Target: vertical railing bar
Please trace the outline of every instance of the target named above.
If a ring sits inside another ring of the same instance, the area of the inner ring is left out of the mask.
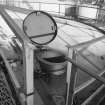
[[[59,8],[59,16],[60,14],[60,4],[58,4]]]
[[[68,82],[67,85],[67,92],[66,95],[67,93],[66,100],[66,105],[72,105],[73,104],[73,100],[74,90],[75,85],[76,81],[75,83],[76,78],[77,68],[74,64],[70,64],[68,61],[68,66],[67,71],[68,75],[67,73],[68,78],[67,76],[68,81],[66,82]],[[68,51],[69,49],[68,53],[69,51],[69,55],[67,56],[72,56],[72,58],[72,59],[76,61],[76,53],[73,49],[72,51],[69,47]],[[72,52],[72,55],[71,54]]]

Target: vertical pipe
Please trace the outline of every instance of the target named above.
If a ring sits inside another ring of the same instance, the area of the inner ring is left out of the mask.
[[[25,76],[24,80],[24,84],[25,84],[24,88],[26,96],[26,105],[34,105],[34,49],[30,46],[28,46],[25,42],[24,45],[24,51],[23,56],[24,70],[24,78]]]
[[[68,62],[67,73],[67,92],[66,101],[66,105],[72,105],[73,103],[73,97],[74,93],[75,81],[76,77],[77,67],[75,65]],[[72,51],[69,47],[69,52],[68,57],[72,58],[72,59],[76,60],[76,55],[75,51]]]
[[[59,6],[59,16],[60,14],[60,4],[58,4]]]

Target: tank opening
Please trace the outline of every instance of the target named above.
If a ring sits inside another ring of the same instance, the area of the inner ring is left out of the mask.
[[[43,59],[49,62],[55,63],[59,63],[67,61],[66,60],[64,56],[57,56],[57,57],[45,58]]]

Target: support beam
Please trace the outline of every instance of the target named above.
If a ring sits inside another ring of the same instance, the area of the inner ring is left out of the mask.
[[[10,27],[11,29],[20,40],[22,43],[24,48],[23,51],[24,49],[23,56],[24,60],[23,58],[24,68],[24,75],[25,79],[24,80],[26,81],[24,81],[26,100],[26,105],[34,105],[34,81],[33,83],[34,79],[33,75],[34,73],[34,65],[33,67],[34,55],[33,57],[34,49],[35,47],[33,45],[29,44],[30,42],[30,41],[26,36],[24,33],[18,26],[11,18],[6,12],[4,9],[5,8],[0,7],[0,13],[4,19]]]
[[[69,62],[68,61],[67,72],[67,92],[66,101],[66,105],[72,105],[73,103],[74,90],[76,77],[77,69],[77,67]],[[76,61],[76,55],[75,51],[74,51],[70,49],[69,49],[68,53],[68,57],[69,57]]]
[[[16,12],[22,13],[24,14],[28,14],[33,11],[31,10],[19,7],[11,6],[5,5],[1,5],[0,3],[0,7],[4,8],[5,9],[10,10]]]
[[[12,70],[12,69],[7,60],[3,52],[1,51],[3,50],[0,50],[0,54],[2,57],[4,61],[5,65],[8,70],[9,76],[10,74],[12,81],[13,79],[14,86],[17,88],[15,89],[20,89],[21,87],[13,71]]]
[[[101,71],[101,69],[99,67],[86,57],[80,52],[75,49],[75,50],[77,53],[78,54],[82,57],[87,61],[88,61],[88,63],[92,65],[94,67],[99,71]],[[58,36],[61,40],[65,42],[67,45],[66,47],[68,47],[68,49],[73,49],[71,48],[72,46],[71,45],[67,43],[64,39],[59,36]],[[70,58],[71,58],[71,57],[70,56]]]
[[[97,42],[104,39],[105,37],[105,36],[101,36],[103,37],[96,38],[89,41],[84,42],[70,47],[71,48],[76,48],[88,46]],[[2,8],[8,9],[12,11],[16,11],[21,13],[28,14],[33,11],[28,9],[17,7],[9,6],[1,5]],[[83,23],[84,24],[89,25],[89,26],[94,28],[98,30],[96,31],[102,32],[100,33],[105,34],[104,30],[102,30],[97,27],[93,26],[89,24]],[[68,17],[60,16],[52,14],[50,14],[54,17],[64,19],[70,20]],[[62,22],[60,23],[65,24],[70,25],[66,23],[68,22]],[[57,18],[57,21],[58,22],[61,22],[59,21],[58,20]],[[78,20],[77,22],[79,22]],[[81,21],[80,23],[82,23]],[[75,19],[75,21],[76,21],[76,20]]]
[[[3,18],[11,29],[15,34],[17,37],[18,39],[19,37],[19,39],[23,44],[23,40],[27,42],[31,42],[30,41],[26,36],[24,33],[14,21],[7,13],[3,7],[1,5],[0,8],[0,14],[1,14]]]
[[[87,49],[88,49],[89,46],[86,46],[82,48],[77,52],[82,53]]]
[[[100,77],[97,77],[96,74],[92,74],[91,72],[87,72],[87,70],[85,70],[85,72],[86,72],[104,83],[105,83],[104,79]],[[103,38],[105,38],[105,36],[101,37],[101,39],[98,39],[99,40],[103,39]],[[82,70],[84,71],[83,69],[85,69],[85,68],[82,68]],[[9,23],[9,19],[8,19],[8,23]],[[1,8],[0,8],[0,11],[1,11]],[[97,42],[97,40],[95,42]],[[16,32],[14,31],[16,33]],[[20,37],[20,38],[22,38]],[[3,13],[2,14],[3,14]],[[3,16],[3,15],[2,15]],[[6,20],[6,19],[5,20]],[[11,23],[10,23],[11,24]],[[93,42],[92,42],[93,43]],[[90,43],[89,44],[90,44]],[[78,66],[79,67],[79,66]],[[80,67],[81,68],[81,67]]]
[[[94,63],[81,53],[79,52],[76,53],[79,55],[87,61],[94,67],[99,71],[102,71],[102,69],[100,68]]]
[[[24,75],[25,79],[24,77],[25,88],[24,86],[25,90],[24,88],[25,91],[26,96],[27,95],[35,93],[34,92],[34,49],[31,48],[31,47],[24,43],[23,59],[24,63],[23,61],[24,69]]]
[[[89,41],[88,41],[71,46],[70,46],[70,48],[74,49],[73,48],[80,48],[80,47],[85,47],[94,44],[95,43],[102,40],[105,39],[105,36],[102,36],[98,38],[93,39]],[[69,46],[68,47],[69,47]]]

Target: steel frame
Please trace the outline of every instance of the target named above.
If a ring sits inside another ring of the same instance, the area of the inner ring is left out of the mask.
[[[0,56],[2,59],[1,63],[2,61],[4,65],[2,65],[3,67],[2,68],[8,82],[11,87],[9,88],[12,89],[13,94],[12,92],[13,97],[17,100],[15,100],[17,104],[17,105],[21,105],[19,104],[23,102],[22,98],[21,98],[19,93],[21,89],[21,87],[13,71],[12,70],[12,69],[5,56],[2,50],[0,50]]]
[[[3,18],[7,23],[11,29],[15,34],[17,38],[21,41],[23,48],[23,58],[24,74],[24,79],[25,77],[24,86],[25,84],[24,89],[25,89],[24,93],[20,93],[22,92],[20,91],[21,92],[19,93],[21,98],[22,94],[26,95],[24,96],[25,98],[23,104],[24,105],[34,105],[34,66],[35,68],[34,61],[34,50],[36,49],[35,46],[32,45],[30,41],[25,35],[23,32],[12,19],[6,12],[4,8],[0,7],[0,14],[1,14]],[[50,102],[54,105],[55,105],[55,104],[52,98],[49,99],[47,95],[45,95],[47,96],[43,98],[47,100],[44,101],[43,99],[44,103],[48,102],[47,103],[46,105],[49,105],[48,101],[49,102]],[[42,98],[44,96],[43,93],[41,90],[41,94]],[[39,86],[42,91],[42,89],[43,87],[44,89],[43,84],[41,88],[40,86]],[[46,92],[45,94],[47,94]],[[17,88],[18,90],[18,87]]]
[[[6,12],[4,8],[3,9],[1,5],[0,7],[0,13],[4,19],[7,23],[18,38],[22,41],[24,49],[24,55],[23,59],[24,58],[23,60],[25,61],[24,67],[25,65],[24,69],[25,73],[24,72],[25,76],[25,85],[26,89],[25,87],[26,99],[26,105],[34,105],[34,100],[33,96],[34,90],[34,81],[33,83],[34,79],[33,76],[34,72],[33,63],[34,58],[33,53],[35,48],[30,42],[30,40],[26,38],[25,34],[22,31],[17,25]],[[68,62],[72,63],[73,66],[77,68],[77,67],[81,69],[79,70],[81,70],[87,73],[91,76],[100,81],[104,84],[105,84],[105,79],[97,75],[93,72],[92,72],[80,65],[74,60],[69,57],[65,57]],[[69,79],[74,81],[71,82],[70,84],[69,82],[67,83],[71,86],[69,86],[69,91],[70,89],[68,96],[69,97],[67,103],[67,105],[68,105],[69,102],[69,105],[73,104],[72,103],[72,101],[71,101],[73,97],[73,92],[75,80],[75,78],[74,78],[75,76],[76,70],[73,74],[69,75],[68,82],[69,81]],[[69,65],[68,70],[71,69],[71,65],[70,67]],[[32,81],[32,83],[31,84],[28,82]],[[73,72],[73,71],[74,70],[70,71]],[[27,44],[28,43],[29,43],[31,44]],[[8,67],[7,64],[6,66]],[[30,73],[29,71],[30,69]],[[74,77],[73,75],[74,74]]]
[[[0,13],[4,19],[10,27],[11,29],[19,39],[22,43],[23,44],[23,48],[24,52],[23,55],[24,75],[25,79],[23,80],[25,80],[24,83],[25,93],[24,91],[25,95],[25,98],[26,96],[25,101],[26,105],[34,105],[34,97],[32,93],[34,93],[34,80],[33,76],[34,72],[33,63],[33,58],[34,60],[33,54],[35,47],[32,46],[34,45],[30,44],[32,43],[28,44],[30,41],[21,30],[17,25],[6,12],[4,9],[5,8],[0,7]]]
[[[81,21],[77,21],[78,22],[88,25],[91,27],[95,28],[97,30],[103,34],[103,36],[85,42],[77,44],[76,45],[70,46],[70,48],[74,49],[74,48],[86,47],[86,46],[90,46],[91,44],[93,44],[104,39],[105,38],[104,34],[105,34],[105,31],[101,29],[98,28],[98,27],[93,26],[94,25],[88,24],[88,23],[85,23]],[[7,5],[5,6],[5,5],[0,5],[2,7],[6,9],[8,9],[13,11],[16,11],[21,13],[28,14],[34,10],[25,9],[25,8],[20,8],[20,7],[13,7],[13,6],[9,6]],[[67,17],[64,17],[64,16],[58,16],[58,15],[51,14],[52,16],[56,18],[60,18],[64,20],[67,19],[67,20],[70,20],[70,18]],[[59,23],[65,24],[66,25],[66,24],[69,25],[67,22],[62,22],[62,21],[59,21]],[[56,20],[56,19],[55,20]],[[75,21],[76,21],[76,20]],[[58,22],[58,21],[57,22]]]
[[[66,95],[67,93],[66,100],[66,105],[73,105],[73,98],[74,94],[75,82],[76,78],[77,68],[74,64],[73,66],[72,64],[68,62],[67,71],[67,91]],[[71,58],[76,61],[76,52],[75,51],[70,49],[69,47],[68,49],[68,57]]]

